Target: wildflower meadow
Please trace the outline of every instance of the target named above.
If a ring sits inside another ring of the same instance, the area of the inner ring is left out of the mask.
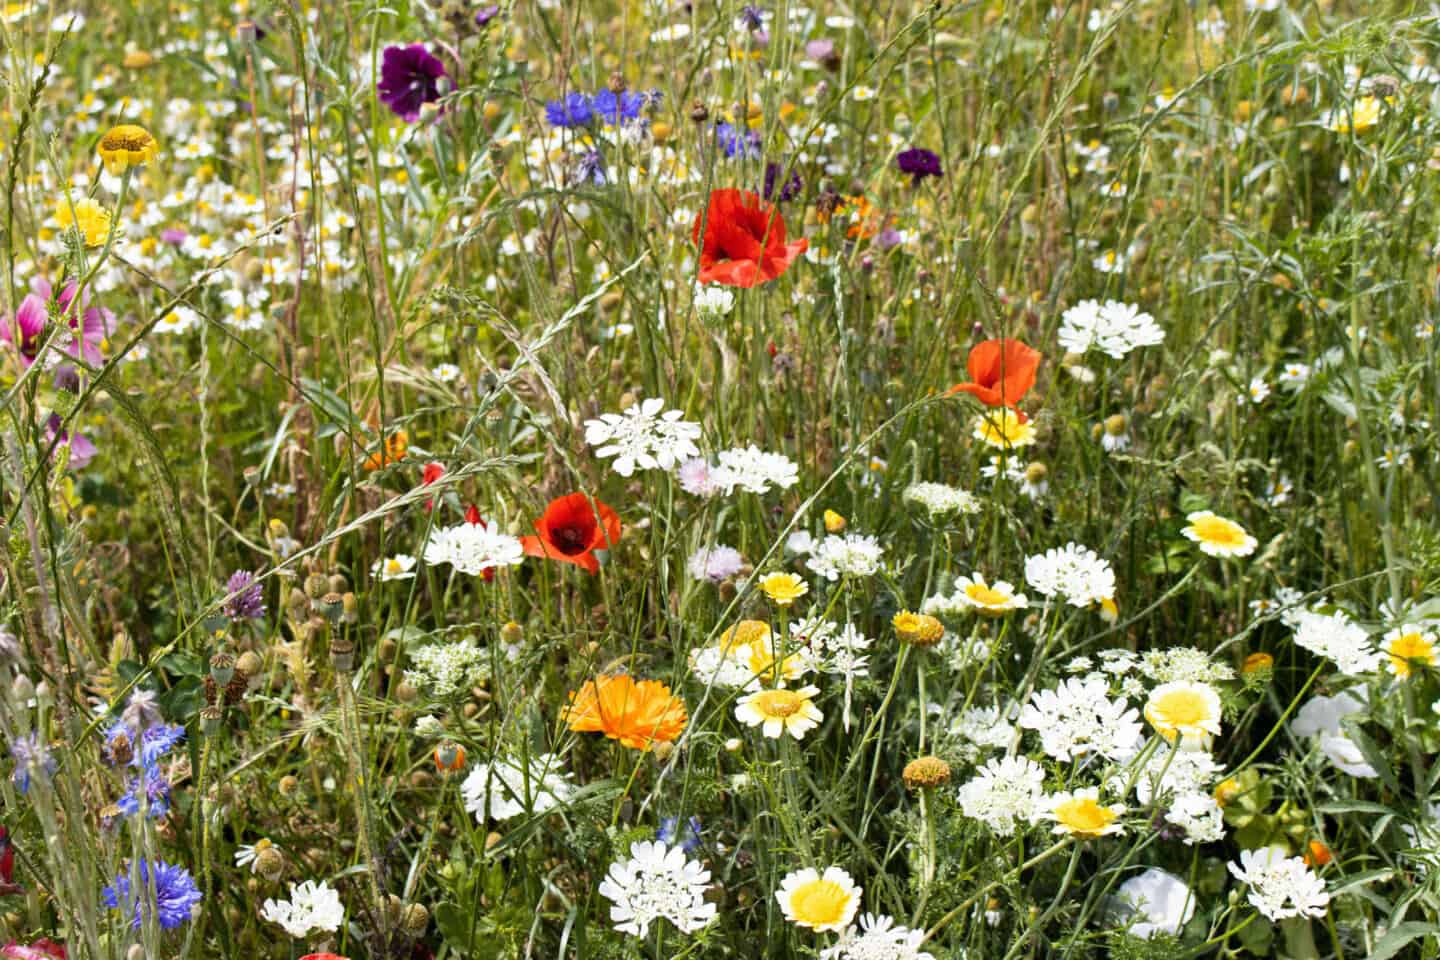
[[[1436,420],[1440,413],[1440,5],[1380,0],[160,0],[0,2],[0,958],[7,960],[458,960],[1440,958],[1440,539]]]

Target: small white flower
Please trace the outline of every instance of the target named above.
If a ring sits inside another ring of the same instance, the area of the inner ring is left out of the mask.
[[[1125,920],[1133,919],[1126,929],[1132,936],[1150,940],[1159,933],[1177,937],[1181,929],[1193,917],[1196,907],[1195,897],[1181,879],[1163,870],[1152,867],[1126,881],[1119,887],[1116,896],[1122,906],[1120,912]]]
[[[1000,836],[1012,836],[1018,825],[1031,823],[1036,819],[1043,796],[1044,769],[1025,756],[1008,756],[1001,759],[991,759],[977,771],[977,776],[959,788],[958,800],[963,815],[982,821],[992,832]]]
[[[1287,857],[1277,847],[1258,850],[1245,850],[1240,853],[1240,865],[1227,864],[1230,873],[1249,887],[1249,901],[1269,920],[1276,921],[1300,916],[1318,918],[1326,914],[1330,898],[1323,881],[1311,871],[1300,857]]]
[[[306,936],[313,930],[328,932],[336,932],[343,922],[345,911],[337,892],[326,883],[307,882],[290,885],[290,901],[269,899],[264,902],[261,914],[264,920],[278,924],[291,936],[298,939]]]
[[[830,581],[839,580],[842,576],[869,577],[878,571],[883,557],[883,549],[872,535],[846,534],[842,536],[828,535],[817,546],[807,563],[811,570]]]
[[[681,846],[669,847],[660,841],[639,841],[631,845],[630,857],[612,863],[605,878],[598,887],[598,892],[612,902],[610,915],[617,929],[644,938],[651,924],[661,919],[669,920],[681,932],[692,933],[701,929],[714,920],[717,908],[715,904],[706,901],[704,895],[710,884],[711,875],[698,861],[688,860]]]
[[[461,785],[461,792],[466,810],[475,816],[477,823],[484,825],[487,819],[504,821],[525,813],[541,814],[567,802],[576,790],[561,766],[559,758],[552,754],[538,754],[529,757],[528,772],[519,760],[498,759],[490,763],[476,764]]]
[[[1115,575],[1109,564],[1088,548],[1072,542],[1061,548],[1052,549],[1043,554],[1027,557],[1025,564],[1026,581],[1041,594],[1048,597],[1061,597],[1073,606],[1084,608],[1093,606],[1104,600],[1113,599],[1115,590]]]
[[[371,571],[372,576],[377,576],[383,581],[391,581],[409,579],[414,578],[414,568],[417,562],[415,557],[405,554],[397,554],[375,562],[372,566]]]

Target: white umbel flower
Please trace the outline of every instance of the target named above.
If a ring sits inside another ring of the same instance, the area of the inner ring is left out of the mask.
[[[861,919],[858,932],[853,927],[845,931],[835,945],[820,952],[820,960],[935,960],[933,955],[920,949],[924,945],[925,932],[898,925],[890,916],[865,914]]]
[[[290,886],[290,900],[267,899],[264,903],[261,913],[263,919],[278,924],[293,938],[303,938],[313,930],[328,932],[336,932],[343,922],[345,910],[336,891],[324,882],[307,881]]]
[[[1020,713],[1019,726],[1039,733],[1043,752],[1052,758],[1065,761],[1094,752],[1113,761],[1130,755],[1142,731],[1138,712],[1123,699],[1111,700],[1108,696],[1108,683],[1102,676],[1093,675],[1083,678],[1068,678],[1052,690],[1036,691]]]
[[[1326,914],[1330,898],[1323,881],[1309,869],[1300,857],[1286,857],[1284,852],[1275,847],[1240,852],[1240,865],[1227,864],[1230,873],[1249,887],[1248,899],[1268,920],[1276,921],[1300,916],[1318,918]]]
[[[1084,608],[1094,606],[1105,600],[1113,599],[1115,591],[1115,575],[1110,565],[1091,549],[1073,542],[1025,559],[1025,580],[1038,592],[1048,597],[1060,597],[1073,606]]]
[[[1353,676],[1371,673],[1380,667],[1382,655],[1375,647],[1365,630],[1352,622],[1342,612],[1329,615],[1312,612],[1305,612],[1299,615],[1293,641],[1296,645],[1333,661],[1342,673]]]
[[[773,489],[786,489],[798,483],[798,466],[782,454],[766,452],[753,445],[743,448],[739,448],[723,451],[717,455],[718,465],[710,470],[710,481],[730,495],[737,488],[755,494],[763,494]]]
[[[683,420],[683,412],[678,410],[664,411],[665,402],[657,398],[649,398],[626,409],[623,414],[604,413],[598,419],[586,420],[586,442],[596,448],[595,455],[601,458],[615,457],[614,470],[622,477],[630,477],[637,468],[669,470],[686,458],[698,456],[699,451],[695,444],[701,433],[701,425]]]
[[[496,568],[521,564],[524,558],[523,547],[519,539],[499,532],[496,523],[466,523],[432,532],[423,554],[425,562],[429,565],[451,564],[458,572],[470,575],[479,575]]]
[[[1043,799],[1044,769],[1026,756],[1008,756],[1000,759],[991,759],[979,769],[976,777],[959,788],[958,799],[962,813],[985,824],[992,832],[1003,837],[1013,835],[1017,826],[1033,822]]]
[[[878,571],[883,557],[883,549],[872,535],[846,534],[842,536],[828,535],[820,542],[807,562],[810,569],[831,582],[844,576],[857,577],[868,577]]]
[[[553,753],[530,756],[528,772],[518,760],[498,759],[492,762],[477,764],[462,783],[460,788],[465,807],[482,826],[488,818],[503,822],[528,811],[538,815],[565,803],[575,791],[558,759]]]
[[[697,861],[688,860],[681,846],[669,847],[660,841],[638,841],[631,846],[629,859],[621,859],[611,864],[607,875],[598,888],[599,893],[612,902],[610,913],[617,929],[645,938],[651,924],[661,919],[669,920],[681,932],[692,933],[706,927],[716,916],[716,905],[706,901],[704,895],[710,884],[711,874]]]

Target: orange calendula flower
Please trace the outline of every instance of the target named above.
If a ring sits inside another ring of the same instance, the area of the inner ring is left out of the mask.
[[[384,449],[375,451],[369,456],[364,464],[364,469],[372,472],[400,461],[408,454],[408,433],[403,430],[397,430],[390,434],[384,442]]]
[[[568,727],[577,732],[599,732],[627,747],[649,752],[656,744],[674,742],[684,730],[688,717],[683,701],[672,695],[668,686],[653,680],[636,680],[628,675],[599,675],[570,694],[570,702],[563,715]]]

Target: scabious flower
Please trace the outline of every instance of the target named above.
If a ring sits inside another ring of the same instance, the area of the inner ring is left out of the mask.
[[[798,483],[798,466],[783,454],[766,452],[752,444],[747,447],[723,451],[717,456],[718,463],[710,472],[710,481],[729,495],[737,488],[759,495],[774,489],[787,489]]]
[[[1178,936],[1180,931],[1193,917],[1196,907],[1196,899],[1186,884],[1179,878],[1161,869],[1152,867],[1125,881],[1118,889],[1116,895],[1119,919],[1127,923],[1126,931],[1133,936],[1143,939],[1151,939],[1158,935]]]
[[[155,916],[161,928],[168,930],[176,928],[191,919],[192,911],[203,896],[191,875],[184,868],[163,862],[143,860],[117,876],[113,885],[105,887],[102,892],[102,900],[109,908],[130,912],[132,927],[138,930],[142,924],[142,914],[148,916],[152,897],[155,905]],[[131,890],[132,871],[147,888],[144,892]]]
[[[381,79],[377,84],[378,97],[398,116],[407,123],[417,122],[424,104],[438,101],[442,92],[442,82],[449,78],[443,62],[428,52],[423,44],[417,43],[406,46],[389,46],[384,49],[381,70]]]
[[[582,493],[577,492],[552,500],[535,526],[538,536],[526,536],[519,539],[527,556],[546,558],[577,565],[594,575],[599,571],[599,562],[594,551],[609,550],[621,537],[621,525],[618,515],[609,506]]]
[[[707,580],[713,583],[718,583],[736,575],[744,569],[744,561],[742,555],[732,547],[720,545],[710,548],[698,548],[687,560],[686,569],[691,578],[697,580]]]
[[[630,847],[630,857],[613,862],[598,888],[599,893],[612,902],[610,915],[618,930],[642,937],[647,936],[650,925],[662,919],[667,920],[683,933],[694,933],[714,921],[717,906],[704,898],[712,877],[699,861],[689,860],[681,846],[671,847],[661,841],[637,841]]]
[[[263,587],[257,580],[253,572],[242,570],[234,572],[227,581],[225,598],[221,609],[223,614],[232,620],[259,619],[264,617],[266,610],[263,597]]]
[[[726,188],[712,191],[705,215],[696,219],[692,233],[692,242],[700,248],[698,280],[702,283],[713,283],[737,287],[751,287],[774,280],[787,271],[794,260],[808,249],[808,241],[804,238],[788,243],[786,226],[777,209],[752,192]]]
[[[637,681],[625,674],[599,675],[571,694],[562,717],[571,730],[578,732],[599,732],[627,747],[648,752],[658,743],[674,742],[684,730],[688,717],[684,702],[671,694],[669,687],[652,679]]]
[[[775,896],[787,920],[797,925],[809,928],[817,932],[839,932],[850,925],[858,909],[863,889],[856,884],[848,872],[837,866],[830,866],[822,874],[814,868],[807,868],[787,874]]]
[[[1026,581],[1041,594],[1048,597],[1060,597],[1074,607],[1087,608],[1113,597],[1115,592],[1115,577],[1112,567],[1091,549],[1072,542],[1039,555],[1027,557],[1025,564]]]
[[[938,155],[927,149],[915,147],[900,152],[896,157],[897,168],[903,173],[912,176],[912,183],[917,185],[926,177],[940,178],[943,174]]]
[[[1043,798],[1044,769],[1026,756],[1008,756],[1000,759],[989,759],[977,772],[977,776],[958,789],[958,802],[964,816],[979,820],[998,836],[1007,837],[1013,835],[1017,826],[1033,822],[1037,815]]]
[[[890,916],[865,914],[860,920],[859,932],[853,927],[844,931],[835,945],[820,952],[820,960],[935,960],[934,955],[921,949],[925,940],[925,931],[897,925]]]
[[[292,938],[303,938],[313,931],[336,932],[343,922],[345,911],[338,894],[328,883],[307,881],[299,884],[290,884],[290,900],[265,899],[261,913],[263,919],[281,926]]]
[[[595,455],[602,458],[615,457],[614,471],[622,477],[630,477],[637,468],[670,470],[678,463],[699,453],[694,441],[700,437],[700,424],[682,420],[683,412],[678,410],[664,411],[665,402],[657,398],[649,398],[626,409],[623,414],[606,413],[585,422],[586,442],[596,448]]]
[[[1311,871],[1300,857],[1288,857],[1278,848],[1240,851],[1240,865],[1227,863],[1228,870],[1235,878],[1249,887],[1248,899],[1268,920],[1277,921],[1295,917],[1325,917],[1330,898],[1323,881]]]
[[[747,726],[761,726],[765,737],[776,739],[787,733],[797,741],[823,721],[823,715],[811,699],[819,694],[819,689],[813,685],[797,689],[774,688],[757,691],[744,696],[735,707],[735,717]]]
[[[460,788],[465,808],[482,826],[490,819],[502,822],[528,812],[537,815],[567,803],[576,789],[561,766],[560,758],[553,754],[536,754],[529,757],[528,769],[519,759],[498,758],[488,763],[481,763],[472,768]]]

